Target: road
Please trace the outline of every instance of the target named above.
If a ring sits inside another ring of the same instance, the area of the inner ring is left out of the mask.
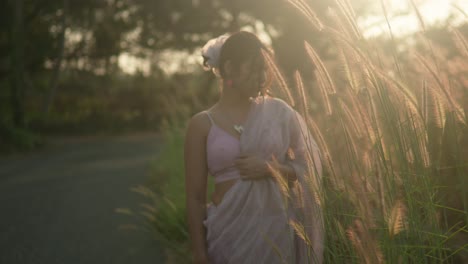
[[[138,218],[116,213],[115,209],[125,207],[137,209],[145,200],[142,196],[129,190],[134,186],[145,183],[149,175],[149,162],[155,158],[161,145],[160,137],[150,133],[106,137],[102,136],[52,139],[46,148],[30,153],[0,158],[0,264],[59,264],[128,263],[147,264],[164,263],[163,251],[157,242],[153,240],[150,233],[120,227],[139,223]]]

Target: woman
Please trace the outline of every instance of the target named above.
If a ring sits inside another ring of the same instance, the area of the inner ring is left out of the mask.
[[[265,58],[269,52],[254,34],[241,31],[228,36],[222,36],[207,43],[203,49],[204,65],[213,70],[222,81],[222,91],[219,101],[210,108],[193,116],[187,128],[185,144],[186,199],[190,235],[195,263],[225,264],[230,263],[321,263],[323,247],[323,230],[321,222],[321,212],[315,198],[320,186],[321,168],[318,149],[301,116],[282,100],[266,95],[268,69]],[[211,203],[206,206],[207,174],[214,176],[215,188],[211,196]],[[303,225],[305,241],[297,236],[291,220]]]

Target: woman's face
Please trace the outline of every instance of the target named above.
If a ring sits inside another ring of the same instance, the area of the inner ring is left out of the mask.
[[[247,97],[256,97],[258,93],[265,81],[265,72],[263,58],[259,56],[241,64],[239,68],[238,75],[234,78],[235,88],[238,92]]]

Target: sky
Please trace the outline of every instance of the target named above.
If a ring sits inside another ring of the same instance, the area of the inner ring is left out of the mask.
[[[463,14],[454,7],[455,4],[466,13],[468,13],[468,0],[427,0],[421,1],[414,0],[418,5],[419,12],[420,12],[424,22],[427,25],[435,24],[444,21],[452,13],[456,16],[455,22],[460,22],[467,19]],[[389,7],[389,17],[395,16],[389,20],[393,31],[393,33],[398,36],[410,34],[420,30],[420,26],[416,14],[413,9],[408,0],[387,0]],[[388,34],[388,27],[382,12],[382,15],[374,15],[365,17],[357,21],[363,32],[365,37],[370,37],[383,34]],[[399,13],[408,14],[406,15],[393,16]]]
[[[446,20],[450,14],[454,14],[456,18],[453,23],[457,23],[468,20],[468,18],[453,6],[457,6],[466,13],[468,13],[468,0],[414,0],[417,5],[426,26],[442,22]],[[408,0],[383,0],[386,3],[392,32],[395,36],[402,36],[414,33],[420,30],[418,19]],[[168,74],[174,73],[180,69],[180,64],[189,67],[200,67],[201,61],[198,50],[193,55],[186,52],[177,52],[169,51],[158,54],[158,60],[164,63],[162,68]],[[388,34],[388,27],[382,11],[380,15],[371,15],[359,18],[357,22],[365,37],[371,37],[384,34]],[[138,71],[149,74],[150,64],[148,60],[134,57],[127,53],[124,53],[119,56],[119,65],[125,73],[132,74]],[[254,28],[245,28],[257,33],[262,41],[266,43],[271,43],[270,37],[265,33],[264,26],[261,22],[257,22]]]

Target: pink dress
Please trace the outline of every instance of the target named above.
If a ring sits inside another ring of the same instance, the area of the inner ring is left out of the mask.
[[[212,125],[207,138],[207,159],[209,171],[216,183],[233,179],[238,179],[224,196],[222,202],[216,206],[210,202],[207,208],[207,217],[203,222],[207,232],[206,235],[210,264],[242,264],[309,263],[320,263],[323,244],[321,226],[316,224],[320,214],[311,201],[313,194],[305,187],[306,182],[313,182],[310,178],[312,174],[305,172],[309,167],[306,160],[306,147],[314,147],[313,161],[319,166],[318,148],[310,135],[305,140],[297,135],[305,133],[297,122],[294,110],[281,100],[268,97],[260,97],[253,101],[241,138],[236,138],[216,125],[207,111]],[[239,154],[259,155],[267,160],[273,156],[280,162],[290,162],[298,177],[297,188],[291,188],[290,194],[286,197],[275,180],[268,178],[260,180],[241,180],[239,172],[232,163]],[[296,234],[290,224],[292,220],[302,222],[310,239],[314,243],[313,247],[307,246]],[[291,148],[295,153],[295,160],[287,160],[287,152]],[[321,166],[317,172],[321,175]]]

